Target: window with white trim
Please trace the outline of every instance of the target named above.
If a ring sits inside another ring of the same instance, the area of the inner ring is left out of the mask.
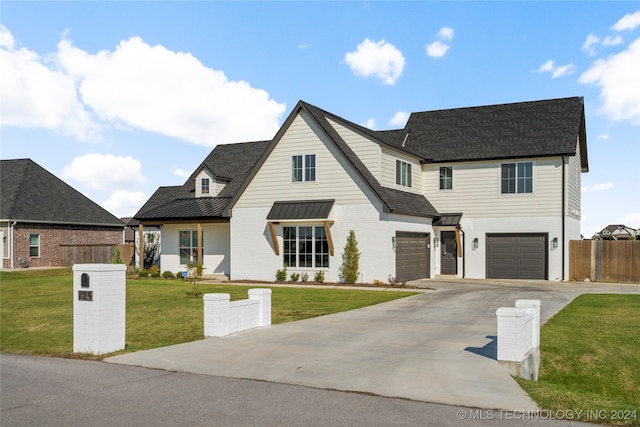
[[[40,236],[37,234],[30,234],[29,244],[30,256],[31,257],[39,257],[40,249]]]
[[[452,173],[453,169],[450,165],[445,167],[440,167],[439,172],[439,190],[451,190],[453,187],[453,178]]]
[[[400,160],[396,160],[396,184],[408,187],[412,187],[412,166],[410,163]]]
[[[329,246],[327,236],[323,226],[285,226],[283,229],[283,262],[285,266],[296,268],[329,268]]]
[[[198,258],[198,234],[196,230],[183,230],[178,232],[180,233],[179,241],[179,248],[180,264],[186,265],[191,262],[201,262]]]
[[[533,162],[519,162],[517,163],[506,163],[501,165],[501,194],[508,194],[533,193]]]
[[[296,155],[292,156],[292,182],[301,182],[305,181],[312,182],[316,180],[316,154],[307,154],[305,155]]]
[[[201,193],[204,194],[209,194],[210,190],[210,179],[208,178],[202,178],[201,181]]]

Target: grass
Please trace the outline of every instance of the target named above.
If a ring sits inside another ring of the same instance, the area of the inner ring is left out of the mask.
[[[0,352],[67,357],[88,357],[73,353],[73,279],[71,269],[54,269],[8,272],[0,272]],[[131,352],[203,339],[203,296],[195,297],[191,294],[191,285],[181,280],[146,279],[127,281],[127,302],[126,349],[122,352]],[[272,323],[276,324],[345,311],[413,295],[409,292],[314,288],[272,287]],[[248,289],[261,286],[212,285],[200,283],[199,288],[200,293],[229,293],[232,300],[248,298]]]
[[[582,295],[562,310],[541,328],[541,363],[538,382],[516,379],[526,392],[544,409],[555,412],[570,410],[576,413],[583,411],[583,420],[606,422],[611,424],[640,425],[640,295]]]

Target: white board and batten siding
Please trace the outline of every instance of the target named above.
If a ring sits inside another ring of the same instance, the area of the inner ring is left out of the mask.
[[[217,196],[227,183],[223,181],[217,180],[213,173],[206,168],[203,168],[197,175],[195,179],[195,197],[213,197]],[[209,193],[202,193],[202,178],[209,178]]]
[[[269,228],[266,218],[274,202],[283,201],[333,199],[335,203],[328,219],[332,224],[330,228],[335,250],[334,256],[330,256],[328,269],[312,268],[289,268],[288,272],[307,273],[311,281],[318,270],[323,270],[326,281],[338,281],[342,253],[350,230],[354,229],[361,254],[360,262],[361,280],[371,282],[375,280],[387,281],[390,275],[395,276],[395,257],[392,240],[396,230],[426,232],[431,232],[431,220],[383,214],[381,204],[361,178],[343,156],[315,125],[301,113],[294,120],[247,187],[233,208],[230,233],[231,245],[231,279],[275,280],[276,271],[283,266],[282,226],[323,225],[322,221],[287,222],[275,225],[280,254],[276,255]],[[292,182],[291,169],[292,155],[316,154],[316,182]],[[360,140],[362,150],[367,150],[365,142]]]
[[[466,218],[481,217],[497,217],[501,218],[512,217],[545,216],[559,215],[562,197],[561,190],[562,175],[561,158],[543,158],[502,161],[484,161],[462,162],[447,164],[423,164],[423,186],[428,199],[439,212],[463,212]],[[533,161],[533,193],[525,194],[501,194],[501,164]],[[439,190],[439,170],[440,166],[451,166],[453,170],[453,190]]]
[[[580,144],[578,140],[577,144],[576,155],[568,157],[567,168],[567,172],[566,176],[568,196],[566,200],[567,206],[567,215],[574,219],[581,220],[581,173],[582,175],[581,159]]]

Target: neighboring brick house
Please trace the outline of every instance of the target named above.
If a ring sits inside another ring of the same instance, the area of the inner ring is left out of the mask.
[[[0,164],[0,228],[2,268],[38,267],[63,265],[61,246],[68,245],[117,245],[123,242],[123,222],[30,159],[18,159],[16,160],[2,160]]]
[[[179,271],[189,262],[202,262],[208,274],[224,274],[233,279],[273,280],[277,270],[287,265],[288,271],[312,278],[320,270],[328,281],[340,280],[341,254],[350,230],[355,232],[360,252],[360,281],[411,280],[446,275],[471,278],[567,280],[569,241],[580,239],[581,199],[581,174],[588,171],[584,100],[580,97],[412,113],[404,129],[372,131],[300,100],[272,140],[217,146],[182,186],[159,188],[134,217],[140,228],[161,227],[161,270]]]

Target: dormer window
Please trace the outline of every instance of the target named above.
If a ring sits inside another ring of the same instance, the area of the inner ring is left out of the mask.
[[[209,194],[210,192],[210,179],[208,178],[202,178],[201,181],[201,193],[204,194]]]

